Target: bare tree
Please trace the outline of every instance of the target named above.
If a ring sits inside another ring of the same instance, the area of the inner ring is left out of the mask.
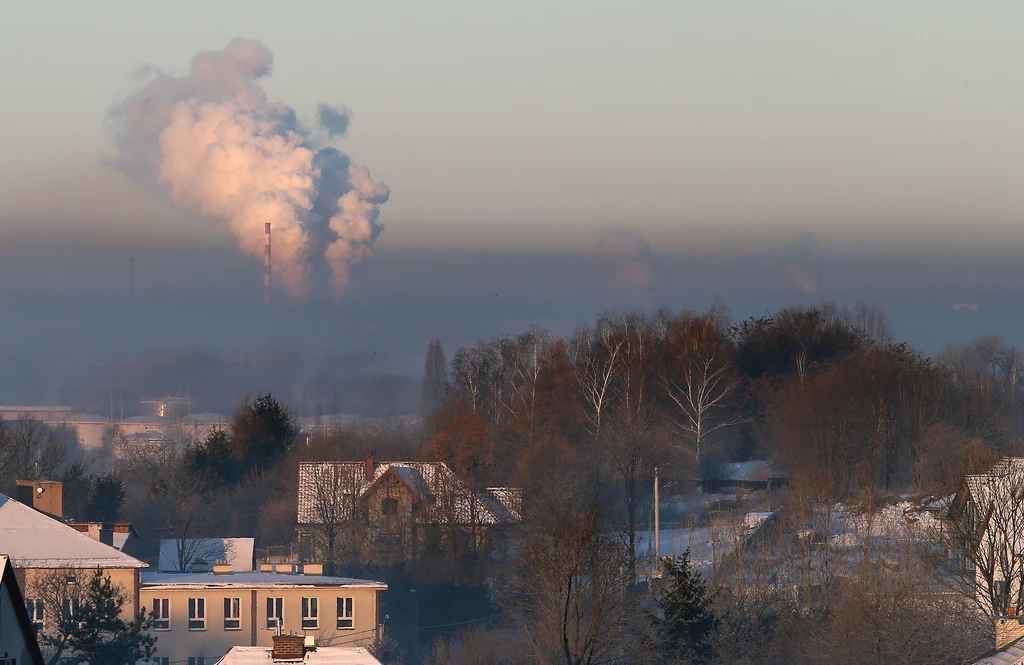
[[[304,507],[303,519],[311,521],[310,527],[315,551],[322,555],[330,576],[336,574],[338,563],[344,558],[358,563],[365,530],[358,509],[358,493],[364,472],[360,464],[321,462],[302,464],[300,470],[300,501]]]
[[[76,617],[86,600],[86,593],[89,583],[88,579],[78,579],[84,571],[67,568],[36,570],[28,581],[25,595],[36,603],[43,602],[45,620],[40,640],[48,665],[56,665],[61,662],[70,639],[80,627]]]
[[[981,610],[989,615],[1005,615],[1010,608],[1024,608],[1024,534],[1024,458],[1008,458],[999,463],[987,473],[967,476],[963,486],[949,506],[948,517],[938,537],[949,557],[951,579],[964,596],[975,599]]]
[[[741,420],[730,415],[727,405],[739,385],[732,363],[722,349],[720,329],[716,318],[694,320],[680,331],[683,339],[674,347],[679,359],[670,359],[669,367],[661,372],[661,381],[667,396],[676,409],[678,428],[690,441],[693,458],[700,462],[708,438],[717,431],[738,424]]]
[[[178,571],[184,572],[189,571],[197,559],[208,559],[215,555],[215,550],[209,541],[202,537],[210,527],[209,520],[213,515],[214,503],[211,499],[209,483],[203,475],[195,472],[185,462],[178,462],[175,469],[168,477],[166,493],[163,501],[165,529],[170,533],[175,549],[175,562]]]
[[[570,347],[570,359],[584,407],[583,412],[587,430],[596,442],[601,439],[603,417],[614,401],[619,388],[618,383],[627,347],[626,337],[617,333],[612,321],[602,318],[592,327],[580,327],[574,334]]]

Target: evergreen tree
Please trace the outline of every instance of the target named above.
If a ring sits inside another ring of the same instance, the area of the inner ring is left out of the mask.
[[[421,410],[424,416],[428,415],[444,400],[447,393],[448,375],[448,366],[440,339],[433,339],[428,345],[425,359],[424,374],[421,396]]]
[[[64,512],[66,516],[76,520],[83,520],[88,519],[93,495],[93,478],[87,474],[84,465],[80,462],[73,462],[63,473],[59,479],[63,485],[63,494]]]
[[[197,474],[206,474],[216,484],[232,484],[238,480],[238,463],[233,454],[232,444],[227,433],[220,427],[211,432],[202,442],[189,447],[186,451],[186,460],[189,467]]]
[[[292,419],[286,408],[268,393],[257,397],[252,403],[247,398],[232,420],[230,440],[234,451],[235,458],[241,462],[240,472],[242,476],[248,469],[269,467],[294,445],[299,435],[299,428]]]
[[[114,586],[109,576],[97,570],[90,580],[77,614],[73,618],[73,630],[62,636],[41,636],[43,644],[61,650],[50,660],[64,665],[124,665],[150,659],[155,651],[155,638],[148,634],[153,620],[142,613],[130,622],[123,619],[121,615],[125,600],[124,591],[118,586]]]
[[[663,558],[664,580],[667,585],[658,601],[663,616],[659,621],[664,643],[674,657],[699,662],[705,662],[710,655],[710,639],[718,623],[707,587],[699,572],[693,570],[689,561],[690,553],[688,548],[682,555],[672,558]]]
[[[95,477],[93,486],[92,499],[90,506],[90,517],[93,521],[108,522],[117,521],[126,496],[126,492],[123,481],[116,474],[110,473],[105,475]]]

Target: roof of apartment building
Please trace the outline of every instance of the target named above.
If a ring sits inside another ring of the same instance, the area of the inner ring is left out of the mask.
[[[189,571],[195,561],[201,559],[212,565],[220,560],[228,563],[232,572],[245,572],[255,570],[254,549],[255,538],[203,538],[201,539],[188,539],[185,551],[190,554],[189,561],[185,562],[185,571]],[[179,559],[179,546],[182,542],[177,539],[161,539],[158,568],[160,572],[182,572]]]
[[[434,500],[448,488],[454,489],[465,488],[464,484],[444,462],[415,462],[403,461],[374,463],[371,457],[364,462],[336,461],[308,462],[299,464],[298,519],[299,524],[314,524],[319,522],[316,507],[319,486],[324,487],[324,475],[337,474],[325,485],[349,496],[367,497],[387,476],[392,476],[408,487],[417,500]],[[471,501],[469,493],[465,491],[456,491],[452,508],[457,522],[469,522],[473,517],[477,523],[487,525],[516,523],[521,521],[522,494],[520,488],[496,487],[475,492]]]
[[[268,572],[220,573],[205,572],[201,573],[142,573],[142,587],[147,589],[160,588],[249,588],[258,587],[281,588],[309,588],[314,587],[387,589],[387,585],[379,581],[353,578],[303,574],[288,574]]]
[[[306,652],[302,660],[274,660],[272,656],[272,649],[268,647],[256,647],[234,646],[216,665],[268,665],[274,662],[287,662],[292,663],[303,662],[312,665],[381,665],[380,661],[375,658],[367,649],[360,647],[319,647],[315,650]]]
[[[0,543],[15,568],[147,568],[147,564],[119,551],[115,548],[95,540],[71,527],[5,495],[0,493]]]

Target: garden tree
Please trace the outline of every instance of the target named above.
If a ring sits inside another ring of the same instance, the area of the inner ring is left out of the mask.
[[[934,593],[935,581],[932,574],[912,553],[900,555],[887,566],[876,560],[864,566],[853,575],[843,578],[828,601],[826,610],[800,641],[801,660],[811,665],[956,665],[974,661],[990,648],[988,621],[956,595]]]
[[[59,477],[63,485],[62,490],[64,509],[64,516],[77,520],[87,520],[89,507],[92,502],[93,484],[93,479],[86,471],[85,466],[80,462],[76,461],[67,467]]]
[[[427,665],[525,665],[536,662],[529,657],[522,638],[513,631],[505,630],[492,630],[476,627],[460,631],[450,639],[437,638],[426,661]]]
[[[62,655],[51,657],[50,665],[122,665],[150,660],[155,651],[156,638],[149,634],[152,624],[152,617],[142,612],[136,618],[127,620],[121,615],[126,599],[124,589],[113,584],[109,576],[97,569],[87,581],[78,582],[88,586],[80,595],[77,615],[71,612],[63,622],[68,630],[60,642],[62,646]]]
[[[955,393],[953,408],[955,426],[969,435],[979,437],[990,445],[999,447],[1005,444],[1014,426],[1013,416],[1018,412],[1012,395],[1016,392],[1016,366],[1013,362],[1007,363],[1001,361],[1005,354],[998,338],[988,335],[967,346],[947,349],[938,360],[940,367],[949,372]]]
[[[234,457],[232,443],[227,432],[218,426],[207,435],[203,441],[186,449],[185,454],[188,464],[198,473],[208,475],[213,483],[220,485],[231,485],[239,480],[238,467],[238,460]]]
[[[209,521],[216,507],[210,499],[211,487],[205,475],[195,473],[185,459],[176,462],[175,467],[168,476],[166,489],[161,502],[164,531],[173,542],[177,555],[175,563],[178,571],[187,572],[196,559],[208,559],[213,553],[203,538],[208,535]]]
[[[117,521],[120,516],[121,509],[125,501],[126,493],[123,481],[115,473],[110,473],[95,477],[89,512],[90,521],[109,522]]]
[[[526,506],[522,538],[504,602],[520,625],[534,662],[594,665],[614,660],[644,662],[641,653],[649,645],[638,625],[640,597],[627,588],[627,554],[620,540],[604,526],[595,485],[584,477],[576,459],[552,452],[538,477],[526,482],[531,500]]]
[[[63,662],[68,644],[74,633],[78,630],[79,616],[89,588],[89,578],[83,575],[83,571],[71,569],[45,569],[33,575],[26,589],[27,596],[43,603],[46,619],[43,630],[38,637],[40,645],[44,652],[48,665],[56,665]]]
[[[683,554],[675,557],[666,557],[662,561],[664,589],[657,601],[662,615],[656,622],[664,647],[672,658],[681,661],[687,659],[691,662],[706,662],[711,654],[712,637],[717,624],[711,596],[699,572],[693,570],[689,561],[690,553],[689,547]]]
[[[671,323],[664,342],[663,365],[660,376],[663,390],[674,410],[677,427],[687,441],[687,446],[694,460],[699,463],[703,458],[709,439],[715,432],[738,424],[739,420],[733,416],[730,401],[736,393],[739,381],[730,358],[732,354],[730,343],[725,334],[724,322],[718,312],[712,311],[705,316],[697,317],[684,313]]]
[[[297,441],[299,434],[299,429],[286,409],[268,393],[259,396],[251,403],[247,397],[233,416],[230,426],[230,437],[235,457],[240,462],[242,474],[252,469],[267,468],[280,459]]]
[[[366,524],[359,517],[357,501],[358,491],[363,482],[363,469],[357,465],[343,465],[326,463],[313,466],[310,472],[309,481],[305,486],[307,494],[302,497],[311,507],[316,526],[311,532],[313,550],[322,558],[328,575],[336,575],[340,563],[360,564],[360,552],[366,533]]]
[[[489,480],[494,460],[494,446],[489,433],[487,425],[480,416],[453,403],[444,411],[440,413],[440,422],[436,424],[436,431],[423,450],[424,459],[445,462],[465,482],[472,486],[480,488],[484,487]]]
[[[428,344],[425,361],[423,382],[420,400],[421,413],[426,415],[432,412],[445,398],[447,392],[448,376],[448,366],[440,339],[435,338]]]
[[[475,412],[481,412],[485,405],[487,392],[490,386],[490,370],[492,363],[489,350],[481,343],[475,347],[467,348],[460,348],[453,357],[451,368],[453,385],[455,390],[466,397],[470,409]]]
[[[938,563],[947,563],[948,579],[963,596],[976,602],[982,613],[991,616],[1006,616],[1009,607],[1024,608],[1024,560],[1024,465],[1008,457],[981,474],[969,476],[962,489],[949,504],[945,527],[934,536],[952,556]]]

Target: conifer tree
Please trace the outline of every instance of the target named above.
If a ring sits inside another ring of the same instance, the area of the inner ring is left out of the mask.
[[[659,622],[665,645],[674,657],[703,663],[710,655],[710,639],[718,623],[707,587],[699,572],[692,569],[689,559],[691,553],[688,548],[681,556],[663,558],[665,589],[658,603],[663,615]]]

